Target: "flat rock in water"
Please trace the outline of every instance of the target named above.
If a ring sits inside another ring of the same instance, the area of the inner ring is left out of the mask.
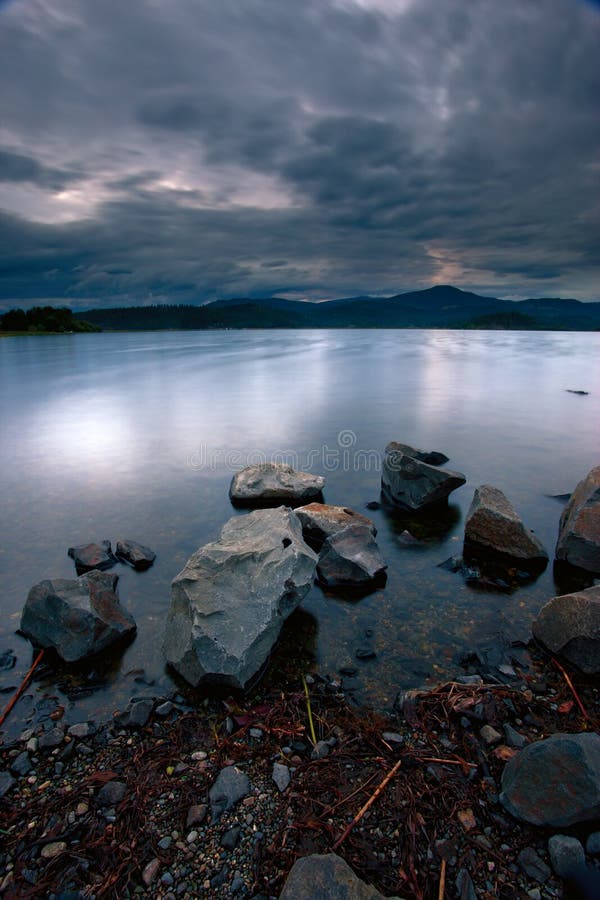
[[[265,463],[246,467],[234,475],[229,492],[230,499],[236,504],[246,506],[273,506],[285,503],[309,502],[319,498],[326,480],[321,476],[303,472],[298,472],[288,465],[279,463]]]
[[[595,574],[600,574],[600,466],[597,466],[578,484],[561,516],[559,530],[559,536],[556,548],[556,558],[560,561]]]
[[[328,538],[323,545],[317,567],[318,580],[329,587],[358,586],[374,581],[384,575],[386,567],[370,528],[364,525],[350,525]]]
[[[346,507],[314,502],[294,510],[301,521],[304,539],[319,550],[325,540],[342,530],[349,525],[357,524],[368,528],[373,536],[376,537],[377,531],[373,523],[369,518]]]
[[[402,509],[416,511],[447,500],[450,493],[465,483],[466,479],[462,473],[434,467],[405,453],[400,449],[386,449],[382,469],[382,492],[392,504]],[[388,448],[396,445],[392,444]]]
[[[280,900],[331,900],[383,900],[383,896],[378,890],[359,879],[345,861],[334,853],[323,855],[315,854],[298,859],[291,869],[280,895]],[[390,900],[402,900],[397,897]]]
[[[68,549],[68,554],[74,561],[78,575],[97,569],[102,570],[107,569],[113,566],[117,561],[116,557],[112,553],[110,541],[105,540],[100,543],[91,543],[76,547],[72,547]]]
[[[399,442],[392,441],[385,447],[385,453],[392,452],[401,452],[413,458],[430,465],[437,466],[444,464],[450,460],[446,455],[439,451],[425,451],[414,448],[409,445]]]
[[[535,825],[560,828],[598,819],[600,815],[600,736],[592,732],[577,734],[556,734],[527,746],[507,763],[502,775],[502,790],[500,801],[508,812],[517,818]]]
[[[303,542],[300,522],[293,511],[282,506],[274,509],[264,509],[230,519],[223,528],[218,540],[201,548],[191,557],[172,583],[171,602],[164,644],[167,660],[191,685],[212,682],[243,689],[259,672],[268,659],[285,620],[301,601],[311,587],[317,560],[316,554]]]
[[[129,540],[118,540],[116,546],[116,558],[129,564],[138,571],[143,571],[150,567],[156,558],[156,554],[149,548],[135,541]]]
[[[520,517],[502,491],[490,485],[482,485],[475,490],[473,499],[466,519],[464,537],[464,555],[467,560],[480,553],[496,555],[517,563],[522,567],[544,568],[548,560],[548,555],[540,541],[530,530],[526,529]]]
[[[553,598],[543,606],[538,616],[531,625],[534,637],[542,643],[554,654],[559,654],[587,674],[600,674],[600,584],[582,591]]]
[[[36,646],[54,649],[65,662],[74,662],[101,652],[111,645],[132,635],[136,629],[135,621],[129,612],[123,608],[115,591],[118,577],[113,574],[92,571],[73,580],[63,579],[45,580],[34,586],[30,591],[22,613],[20,630]]]

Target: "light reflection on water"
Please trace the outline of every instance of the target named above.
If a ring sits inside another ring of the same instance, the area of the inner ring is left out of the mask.
[[[103,704],[108,712],[141,687],[132,673],[142,669],[161,686],[170,683],[159,651],[171,580],[198,546],[214,538],[233,511],[227,497],[232,462],[225,455],[234,450],[240,466],[249,454],[293,454],[327,476],[325,501],[362,508],[379,495],[379,455],[389,440],[401,440],[423,448],[443,450],[451,459],[449,466],[465,473],[469,482],[453,495],[448,525],[421,546],[404,548],[397,538],[402,526],[382,510],[370,513],[379,530],[379,544],[389,566],[387,588],[357,602],[325,595],[314,587],[303,606],[315,619],[314,651],[318,668],[332,672],[349,661],[358,667],[362,698],[381,706],[392,701],[398,688],[455,670],[452,659],[457,649],[526,633],[532,615],[555,591],[551,567],[536,582],[511,595],[476,593],[455,576],[435,566],[460,550],[464,517],[475,486],[487,482],[502,488],[552,553],[561,506],[546,495],[565,493],[600,459],[599,334],[426,331],[251,331],[76,335],[3,339],[0,343],[0,460],[3,483],[0,534],[1,605],[0,652],[12,647],[19,657],[14,670],[0,674],[0,688],[17,684],[32,659],[29,644],[14,633],[29,586],[45,577],[69,577],[74,573],[66,548],[86,541],[130,537],[152,546],[159,554],[155,566],[141,576],[118,565],[120,596],[139,622],[137,639],[97,675],[109,687],[79,702],[75,715]],[[372,628],[377,659],[358,664],[353,656],[366,628]],[[587,398],[567,393],[567,388],[589,390]],[[52,681],[45,681],[44,691],[57,694]]]

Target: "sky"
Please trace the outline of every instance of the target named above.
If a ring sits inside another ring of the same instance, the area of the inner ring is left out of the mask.
[[[364,294],[386,295],[448,283],[480,293],[512,299],[550,295],[600,301],[600,65],[600,4],[581,0],[201,0],[0,0],[0,308],[50,303],[78,308],[159,303],[202,303],[215,298],[276,296],[316,300]]]

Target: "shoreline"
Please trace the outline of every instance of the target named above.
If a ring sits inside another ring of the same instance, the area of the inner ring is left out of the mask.
[[[337,681],[325,676],[308,677],[311,716],[301,680],[296,676],[269,678],[254,695],[251,708],[233,700],[205,700],[198,710],[181,697],[150,699],[147,693],[100,728],[81,722],[64,733],[58,721],[48,720],[43,734],[28,734],[0,750],[5,771],[21,756],[22,775],[13,774],[14,784],[1,801],[3,850],[0,890],[5,898],[56,897],[66,890],[82,897],[224,898],[231,897],[277,898],[296,858],[336,850],[360,877],[386,896],[437,898],[442,875],[452,898],[459,873],[466,871],[476,898],[527,897],[542,899],[562,896],[562,881],[552,873],[545,843],[552,832],[576,834],[584,841],[594,825],[565,829],[540,828],[513,819],[499,803],[500,781],[505,762],[518,751],[506,743],[508,725],[528,744],[556,732],[580,733],[600,724],[585,719],[560,671],[539,655],[530,671],[516,668],[503,685],[472,674],[463,679],[474,683],[447,682],[424,692],[407,691],[395,715],[387,717],[351,705]],[[209,793],[220,771],[234,765],[250,779],[247,792],[217,821]],[[588,716],[599,709],[598,683],[571,673],[575,689]],[[398,761],[398,769],[372,805],[344,838],[348,825]],[[527,873],[519,856],[526,847],[542,861],[544,881]],[[273,781],[274,762],[292,778],[283,791]],[[313,718],[319,758],[313,758],[309,718]],[[497,732],[500,740],[481,737],[485,725]],[[108,789],[108,806],[100,797]]]

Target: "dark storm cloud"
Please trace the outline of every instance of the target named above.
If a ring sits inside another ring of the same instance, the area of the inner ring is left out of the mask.
[[[596,241],[600,74],[596,61],[600,43],[600,16],[595,6],[576,0],[480,0],[466,5],[462,0],[308,0],[301,4],[272,0],[177,0],[167,5],[156,1],[22,0],[0,10],[0,67],[4,72],[0,109],[0,187],[6,212],[0,223],[0,299],[3,305],[53,297],[78,305],[204,300],[215,296],[284,294],[317,297],[366,292],[394,292],[444,281],[506,297],[547,293],[595,298],[598,269]]]

